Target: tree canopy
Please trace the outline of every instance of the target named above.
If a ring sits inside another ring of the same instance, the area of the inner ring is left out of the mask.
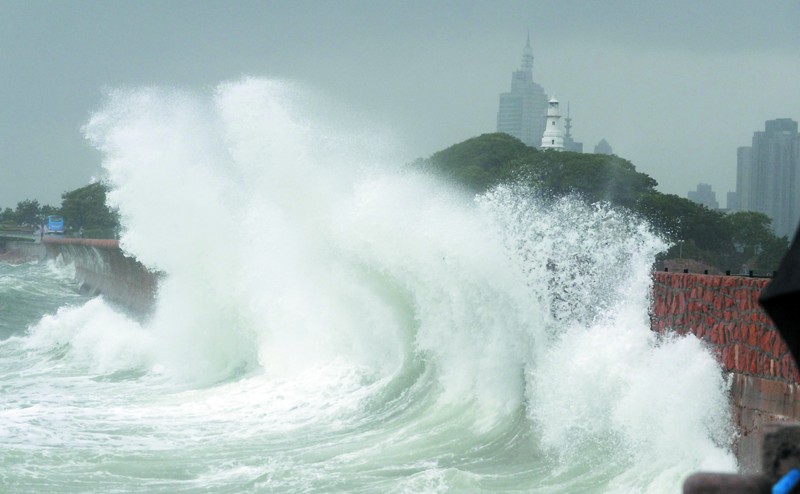
[[[587,154],[568,152],[542,151],[529,147],[514,137],[501,133],[482,135],[465,141],[433,154],[424,164],[430,169],[463,185],[476,192],[482,192],[495,185],[513,180],[526,182],[543,191],[558,195],[577,194],[592,202],[602,200],[629,207],[635,205],[642,195],[654,191],[657,182],[647,175],[636,171],[635,167],[628,161],[613,155]]]
[[[82,234],[87,237],[100,238],[114,238],[119,232],[119,220],[118,213],[106,205],[106,195],[108,191],[108,185],[102,182],[97,182],[62,194],[62,205],[58,208],[47,205],[40,205],[38,200],[25,200],[18,203],[16,209],[6,208],[0,211],[0,224],[8,226],[18,226],[35,227],[45,223],[48,215],[59,215],[64,217],[66,231],[71,234]]]
[[[0,212],[0,224],[32,227],[44,224],[47,215],[58,214],[58,209],[52,206],[39,204],[38,200],[31,200],[27,199],[17,203],[16,209],[6,208]]]
[[[433,154],[429,160],[423,162],[429,169],[455,181],[477,192],[483,191],[496,184],[504,178],[509,164],[519,159],[524,159],[537,151],[510,135],[502,133],[494,133],[479,136],[454,145]]]
[[[506,134],[494,133],[475,137],[435,153],[428,160],[421,160],[418,164],[477,193],[482,192],[500,183],[513,181],[526,183],[535,189],[554,196],[577,195],[590,204],[601,201],[626,209],[648,221],[655,230],[677,245],[664,256],[680,255],[675,252],[688,252],[699,260],[722,268],[737,269],[743,264],[765,270],[774,270],[788,247],[788,239],[776,237],[772,232],[769,218],[761,213],[740,212],[727,215],[675,195],[662,193],[656,190],[657,183],[652,177],[637,171],[633,163],[614,155],[592,154],[537,150]]]
[[[119,228],[119,214],[106,205],[106,196],[109,186],[102,182],[96,182],[84,187],[62,194],[62,200],[61,213],[64,217],[68,230],[76,233],[82,231],[84,235],[100,238],[113,237]]]

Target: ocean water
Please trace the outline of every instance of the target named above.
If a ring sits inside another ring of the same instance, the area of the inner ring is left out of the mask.
[[[735,471],[726,378],[706,348],[694,338],[660,339],[649,330],[650,269],[655,254],[666,246],[643,223],[602,206],[587,207],[572,199],[546,199],[523,187],[504,186],[476,198],[392,160],[390,139],[364,119],[349,116],[309,90],[281,81],[245,78],[200,93],[160,87],[114,90],[82,130],[99,151],[125,226],[121,245],[146,265],[165,272],[152,317],[139,319],[101,298],[78,295],[69,266],[55,261],[0,266],[0,480],[1,492],[284,493],[443,493],[447,492],[626,493],[678,493],[687,475],[699,470]]]

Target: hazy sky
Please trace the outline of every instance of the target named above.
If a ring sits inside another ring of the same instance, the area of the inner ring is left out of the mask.
[[[456,142],[495,130],[498,94],[509,90],[511,74],[519,65],[526,34],[529,29],[535,58],[533,79],[572,108],[573,135],[589,151],[605,137],[617,153],[659,181],[659,190],[683,196],[699,182],[711,183],[723,207],[726,192],[735,189],[737,146],[749,145],[753,132],[764,128],[764,120],[786,117],[800,120],[800,0],[606,1],[201,1],[66,1],[0,0],[0,207],[12,207],[27,197],[57,206],[62,192],[82,186],[99,173],[101,158],[84,140],[79,129],[102,103],[104,89],[121,86],[156,85],[209,89],[219,82],[247,75],[298,80],[392,131],[402,146],[402,159],[425,157]]]

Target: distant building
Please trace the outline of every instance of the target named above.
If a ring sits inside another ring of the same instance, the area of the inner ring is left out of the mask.
[[[739,201],[739,210],[762,212],[771,218],[774,231],[778,235],[792,236],[797,229],[800,218],[800,136],[797,122],[788,118],[765,121],[765,131],[755,131],[752,140],[752,147],[739,147],[737,155],[737,194]]]
[[[613,154],[613,150],[609,143],[605,139],[601,139],[601,140],[594,148],[594,154],[605,154],[609,155]]]
[[[564,126],[565,130],[564,137],[564,150],[567,151],[581,153],[583,152],[583,143],[574,141],[571,134],[572,120],[570,116],[570,108],[568,103],[568,108],[567,115],[564,120]]]
[[[497,131],[509,134],[519,139],[528,146],[539,147],[545,128],[545,124],[548,101],[542,86],[534,82],[532,73],[534,60],[530,43],[530,36],[528,35],[523,53],[520,70],[512,72],[511,91],[500,94],[497,118]]]
[[[726,205],[728,211],[734,212],[740,210],[739,201],[739,195],[735,192],[727,192],[727,201]]]
[[[546,124],[546,128],[542,135],[541,144],[541,149],[552,149],[560,151],[564,149],[564,133],[561,127],[559,105],[559,101],[554,97],[549,100],[548,105]]]
[[[712,186],[709,184],[701,183],[697,185],[696,191],[688,191],[688,199],[699,204],[703,205],[712,210],[719,209],[719,205],[716,199],[716,194],[712,190]]]
[[[737,206],[736,211],[748,211],[752,204],[751,193],[751,186],[752,178],[751,174],[752,164],[752,147],[739,147],[737,150],[737,182],[736,186]]]

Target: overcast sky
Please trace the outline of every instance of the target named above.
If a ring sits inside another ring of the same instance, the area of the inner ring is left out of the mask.
[[[269,1],[64,1],[0,0],[0,207],[13,207],[26,197],[58,206],[61,193],[85,185],[99,172],[102,157],[86,143],[79,129],[102,103],[105,89],[121,86],[154,85],[205,89],[245,75],[296,80],[321,91],[341,104],[391,130],[401,144],[403,159],[425,157],[456,142],[495,130],[499,92],[509,91],[511,72],[519,66],[526,35],[529,30],[534,54],[534,80],[571,107],[574,137],[589,151],[604,137],[620,155],[657,180],[661,191],[684,196],[700,182],[711,183],[722,207],[727,192],[735,189],[737,146],[749,145],[754,131],[763,129],[765,120],[786,117],[800,121],[800,0],[608,1]]]

